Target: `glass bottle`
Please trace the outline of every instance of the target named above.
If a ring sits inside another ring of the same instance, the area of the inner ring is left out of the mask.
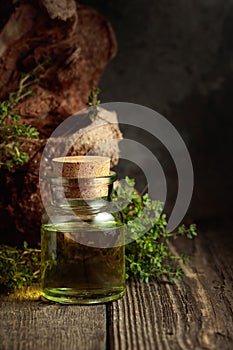
[[[48,178],[51,191],[51,205],[44,209],[42,217],[41,235],[42,265],[42,298],[64,304],[90,304],[106,302],[118,299],[125,294],[125,266],[124,243],[124,230],[121,213],[116,211],[111,212],[110,192],[117,177],[114,172],[108,176],[89,179],[68,178],[52,176]]]

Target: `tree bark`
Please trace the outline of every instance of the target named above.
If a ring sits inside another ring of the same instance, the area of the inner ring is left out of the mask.
[[[76,2],[73,0],[40,0],[40,1],[45,8],[49,15],[51,19],[60,19],[64,21],[73,17],[77,17],[76,6]]]
[[[22,142],[21,147],[24,151],[28,152],[30,160],[25,166],[8,173],[0,173],[2,191],[0,202],[0,221],[1,241],[15,244],[26,240],[33,244],[39,241],[39,235],[40,219],[42,207],[39,190],[39,183],[38,178],[41,155],[47,139],[56,127],[69,116],[86,107],[90,92],[97,84],[106,65],[114,56],[116,52],[116,39],[110,24],[105,18],[92,9],[77,4],[72,0],[61,0],[51,1],[45,0],[35,1],[25,0],[16,2],[12,1],[7,9],[3,10],[4,5],[0,4],[0,23],[1,27],[0,38],[0,99],[6,99],[9,93],[16,90],[19,82],[21,72],[29,72],[33,69],[46,57],[50,57],[51,61],[39,75],[40,81],[32,86],[33,94],[20,102],[16,107],[22,116],[22,122],[36,127],[40,134],[40,140]],[[110,124],[96,128],[94,133],[90,131],[91,120],[86,120],[81,123],[83,129],[87,128],[78,145],[73,145],[70,150],[71,155],[86,154],[99,140],[106,141],[112,138],[117,141],[111,143],[107,149],[101,151],[110,157],[114,166],[118,160],[118,149],[117,140],[121,138],[121,134],[117,125]]]

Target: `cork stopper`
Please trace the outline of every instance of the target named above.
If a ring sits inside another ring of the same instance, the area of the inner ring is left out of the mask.
[[[60,176],[68,178],[94,178],[99,177],[108,176],[110,171],[110,158],[106,157],[96,156],[67,156],[65,157],[54,158],[52,161],[53,167],[53,174],[56,176]]]
[[[97,178],[102,178],[110,175],[110,158],[106,157],[96,156],[67,156],[65,157],[54,158],[52,161],[53,171],[53,176],[61,177],[64,179],[62,187],[63,187],[65,196],[67,198],[85,199],[89,199],[99,197],[103,197],[108,195],[108,187],[105,180],[105,185],[100,181],[96,181]],[[57,187],[55,191],[58,191]]]

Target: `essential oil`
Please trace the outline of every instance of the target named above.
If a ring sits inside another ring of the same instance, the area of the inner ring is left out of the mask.
[[[58,302],[64,304],[89,304],[106,302],[117,299],[123,296],[125,292],[125,260],[124,237],[124,227],[121,213],[115,209],[111,213],[111,207],[110,195],[113,183],[117,177],[114,172],[107,176],[80,179],[53,175],[48,177],[51,190],[51,204],[45,208],[42,217],[41,236],[42,264],[41,269],[42,295],[43,299]],[[72,175],[76,165],[72,158],[71,163],[72,167],[66,168],[65,175]],[[92,171],[93,160],[86,160],[86,172]],[[101,169],[106,170],[105,162]],[[59,160],[57,169],[61,168]],[[84,193],[87,198],[80,197]]]
[[[48,225],[43,225],[41,230],[42,250],[42,283],[43,297],[50,300],[62,303],[72,303],[89,304],[109,301],[117,299],[123,295],[125,290],[124,250],[124,245],[101,248],[95,246],[103,244],[101,239],[106,241],[106,230],[108,235],[111,236],[111,229],[101,230],[91,227],[88,232],[80,229],[81,233],[77,232],[77,223],[70,224]],[[112,229],[113,235],[112,239],[122,241],[123,237],[123,230],[119,229],[116,234],[114,229]],[[109,243],[110,246],[114,243]]]

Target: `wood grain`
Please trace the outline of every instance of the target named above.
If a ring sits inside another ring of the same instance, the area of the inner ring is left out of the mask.
[[[189,250],[192,256],[191,265],[183,267],[185,274],[182,281],[173,284],[153,282],[149,284],[142,284],[136,281],[132,281],[128,284],[126,297],[109,306],[110,332],[109,336],[111,348],[115,350],[159,349],[175,350],[182,349],[216,349],[229,350],[233,348],[233,298],[232,294],[233,272],[232,249],[230,232],[221,235],[210,232],[203,235],[193,241],[187,242],[187,239],[178,246],[172,246],[174,254],[181,250],[185,251]]]
[[[57,304],[30,301],[2,301],[0,305],[0,349],[3,350],[45,350],[102,350],[106,349],[106,329],[105,306],[101,305],[95,306],[64,306]]]
[[[38,286],[8,297],[1,298],[0,305],[0,350],[7,350],[67,349],[90,350],[138,350],[182,350],[187,349],[204,350],[233,350],[233,296],[232,292],[233,280],[233,244],[231,230],[221,232],[209,231],[192,241],[182,240],[176,241],[176,245],[170,246],[175,255],[185,251],[191,255],[191,263],[187,266],[182,266],[185,273],[182,281],[172,284],[153,281],[147,285],[134,280],[128,282],[126,295],[120,300],[106,305],[80,306],[76,305],[66,306],[38,301],[39,291]]]

